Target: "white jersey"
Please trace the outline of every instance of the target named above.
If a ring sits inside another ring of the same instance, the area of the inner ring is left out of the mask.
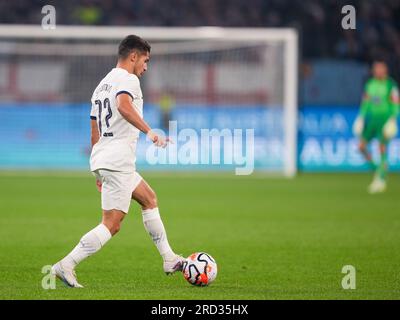
[[[135,171],[136,152],[136,147],[139,136],[139,130],[123,118],[118,110],[116,97],[121,93],[125,93],[131,96],[133,100],[133,106],[143,118],[143,98],[138,77],[121,68],[113,68],[97,86],[92,96],[91,101],[92,105],[90,118],[97,121],[100,138],[98,142],[93,146],[90,159],[90,170],[106,169],[124,172],[131,172]]]

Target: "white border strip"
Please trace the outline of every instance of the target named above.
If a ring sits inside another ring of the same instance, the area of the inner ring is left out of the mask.
[[[47,38],[88,39],[117,39],[119,40],[129,34],[136,34],[146,39],[159,40],[217,39],[222,38],[233,41],[270,40],[280,41],[289,38],[293,35],[294,30],[287,28],[231,28],[209,27],[177,28],[155,27],[131,27],[87,26],[69,26],[61,25],[52,30],[43,30],[40,25],[8,25],[0,24],[0,37],[5,38]]]
[[[297,128],[298,124],[297,122],[298,112],[298,36],[296,32],[293,32],[286,40],[286,47],[284,61],[284,91],[285,89],[284,96],[284,136],[285,142],[284,144],[286,148],[284,151],[285,157],[285,176],[292,177],[296,175],[297,171],[297,136],[298,132]]]

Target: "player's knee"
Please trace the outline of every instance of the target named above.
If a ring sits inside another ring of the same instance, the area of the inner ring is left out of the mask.
[[[359,145],[359,150],[362,152],[366,151],[366,144],[363,142],[362,141]]]
[[[112,235],[114,235],[120,231],[121,225],[122,220],[117,217],[110,215],[104,215],[103,218],[102,223],[107,227],[111,234]]]
[[[156,194],[154,192],[149,198],[148,205],[148,209],[152,209],[158,207],[157,198]]]
[[[157,197],[154,191],[150,191],[147,196],[145,201],[142,206],[142,209],[146,210],[147,209],[152,209],[158,207],[157,198]]]
[[[113,236],[120,231],[121,227],[121,223],[119,221],[115,221],[113,222],[109,225],[109,229],[112,236],[113,234]]]

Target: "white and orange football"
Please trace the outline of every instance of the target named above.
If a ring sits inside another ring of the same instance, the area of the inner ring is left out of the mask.
[[[217,266],[216,262],[213,257],[206,253],[202,252],[198,252],[190,255],[187,259],[183,266],[183,270],[182,271],[185,278],[190,284],[197,286],[206,286],[213,282],[217,275]]]

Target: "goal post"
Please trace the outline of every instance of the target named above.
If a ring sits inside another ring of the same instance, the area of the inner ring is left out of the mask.
[[[297,125],[298,35],[295,29],[198,27],[192,28],[76,26],[58,26],[52,30],[45,30],[35,25],[0,25],[0,107],[0,116],[8,117],[10,124],[19,116],[12,111],[19,106],[31,106],[17,109],[32,113],[36,110],[37,121],[42,121],[42,114],[54,120],[53,127],[59,124],[65,135],[70,135],[72,141],[65,142],[65,152],[75,152],[75,156],[69,159],[72,166],[81,167],[87,156],[84,145],[78,146],[76,140],[85,121],[71,124],[85,107],[97,82],[115,65],[117,43],[128,34],[136,34],[149,41],[152,46],[152,56],[148,74],[143,79],[145,106],[149,105],[150,123],[162,126],[162,116],[167,108],[171,119],[180,119],[189,127],[198,125],[197,130],[202,126],[210,127],[227,125],[231,129],[255,129],[255,170],[281,173],[288,177],[295,176],[297,169]],[[60,159],[67,161],[63,151],[42,163],[40,155],[30,163],[23,155],[14,142],[0,151],[0,167],[27,167],[45,166],[63,167],[67,166]],[[54,129],[28,126],[23,127],[25,137],[24,144],[28,147],[30,142],[49,153],[58,145],[55,140],[42,138],[41,132],[54,133]],[[65,118],[57,119],[45,112],[57,112],[57,105],[68,106],[70,114]]]

